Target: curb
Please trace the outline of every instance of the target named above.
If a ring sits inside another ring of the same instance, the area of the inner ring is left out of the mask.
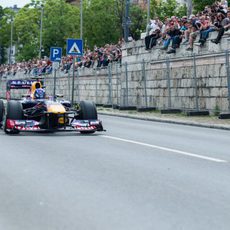
[[[106,112],[99,111],[98,114],[110,116],[114,116],[118,117],[134,119],[139,120],[151,121],[156,122],[167,123],[172,124],[185,125],[199,127],[208,128],[225,130],[229,130],[230,132],[230,125],[225,125],[213,124],[194,122],[184,121],[180,120],[159,118],[153,117],[154,118],[146,117],[145,117],[138,115],[138,118],[136,115],[122,114],[118,114]]]

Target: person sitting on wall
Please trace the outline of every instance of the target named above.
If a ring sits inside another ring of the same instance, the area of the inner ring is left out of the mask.
[[[161,33],[160,29],[155,20],[150,20],[150,22],[148,26],[147,27],[147,36],[145,38],[145,44],[146,50],[148,50],[152,48],[154,45],[155,47],[157,43],[157,39],[161,37]]]
[[[205,43],[209,35],[209,33],[214,31],[215,30],[212,25],[211,22],[210,18],[209,18],[204,15],[203,15],[199,18],[200,22],[200,27],[199,29],[200,33],[200,37],[198,43],[193,43],[199,46],[204,46]]]
[[[225,17],[222,13],[218,13],[217,16],[217,18],[214,24],[216,31],[218,31],[218,35],[217,35],[216,39],[212,39],[211,42],[216,44],[220,43],[220,41],[222,37],[223,36],[225,31],[229,31],[228,30],[230,27],[230,11],[227,12],[227,16],[225,19]]]
[[[176,49],[180,47],[180,44],[182,40],[182,33],[178,27],[176,26],[178,25],[171,25],[170,29],[167,34],[168,36],[168,40],[167,44],[164,45],[167,47],[168,47],[170,43],[170,40],[172,40],[172,45],[170,50],[166,52],[168,53],[166,54],[176,53]]]
[[[190,15],[189,20],[191,24],[191,31],[189,35],[189,46],[185,49],[188,51],[193,51],[193,45],[196,39],[198,34],[200,33],[200,29],[201,25],[200,21],[198,17],[194,15]]]

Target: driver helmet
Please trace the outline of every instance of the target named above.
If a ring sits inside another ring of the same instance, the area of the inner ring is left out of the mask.
[[[45,92],[43,88],[42,90],[40,83],[36,83],[35,86],[36,89],[34,93],[34,98],[37,99],[44,99],[45,97]]]

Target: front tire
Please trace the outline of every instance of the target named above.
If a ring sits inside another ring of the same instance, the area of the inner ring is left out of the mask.
[[[97,117],[97,112],[96,107],[94,103],[89,101],[81,101],[80,104],[80,118],[83,120],[97,120],[98,116]]]
[[[18,130],[10,129],[7,128],[7,121],[8,119],[17,120],[22,120],[23,118],[23,111],[22,104],[20,102],[16,101],[8,101],[7,104],[6,114],[5,119],[4,126],[4,130],[6,134],[17,134],[21,131]]]
[[[96,107],[94,103],[89,101],[81,101],[80,104],[80,119],[85,120],[96,120],[98,119]],[[79,133],[84,134],[92,134],[96,132],[94,131],[82,131]]]

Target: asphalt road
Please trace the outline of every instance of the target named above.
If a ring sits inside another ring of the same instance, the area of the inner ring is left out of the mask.
[[[230,230],[230,132],[228,131],[152,122],[106,116],[100,116],[107,131],[106,133],[99,133],[87,136],[73,133],[44,134],[22,133],[16,136],[7,136],[0,130],[0,230],[218,230]]]

